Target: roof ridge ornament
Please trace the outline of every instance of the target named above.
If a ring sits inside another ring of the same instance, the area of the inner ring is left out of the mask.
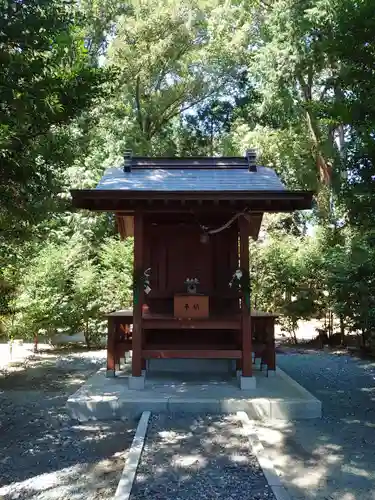
[[[256,162],[257,158],[256,151],[255,149],[248,149],[246,152],[246,157],[248,165],[248,168],[249,172],[257,172],[257,167]]]
[[[132,169],[132,156],[133,158],[132,150],[125,150],[124,155],[124,162],[123,169],[124,173],[130,173]]]

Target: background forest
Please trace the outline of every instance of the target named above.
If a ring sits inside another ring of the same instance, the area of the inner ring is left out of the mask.
[[[256,308],[281,311],[283,327],[293,336],[299,319],[334,317],[340,327],[340,341],[345,332],[357,332],[363,346],[375,344],[375,71],[375,21],[373,0],[130,0],[126,3],[115,0],[0,0],[0,319],[3,336],[33,338],[38,332],[50,335],[58,331],[84,332],[88,344],[95,344],[103,324],[103,313],[131,303],[132,241],[120,242],[112,215],[71,210],[69,188],[94,187],[106,167],[121,164],[125,149],[144,155],[242,155],[250,147],[257,148],[259,163],[274,168],[289,188],[316,190],[314,209],[308,213],[269,216],[264,222],[260,241],[251,245],[253,298]]]

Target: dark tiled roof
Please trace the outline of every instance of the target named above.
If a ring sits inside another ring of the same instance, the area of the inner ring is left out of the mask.
[[[164,211],[166,203],[171,202],[169,209],[179,211],[179,200],[188,208],[200,206],[202,201],[214,201],[216,206],[219,202],[231,212],[235,209],[245,209],[260,213],[278,211],[289,212],[295,210],[311,208],[313,193],[305,191],[288,191],[272,169],[256,166],[255,151],[247,151],[246,157],[206,158],[159,158],[133,157],[129,154],[124,155],[124,165],[106,170],[96,189],[71,190],[73,205],[77,208],[83,208],[91,210],[130,211],[148,209],[159,210],[162,205]]]
[[[131,171],[125,173],[123,168],[110,168],[104,174],[96,189],[142,191],[284,191],[285,187],[272,169],[258,166],[255,172],[249,171],[248,163],[246,158],[188,158],[181,159],[161,158],[150,158],[132,157],[131,162]]]

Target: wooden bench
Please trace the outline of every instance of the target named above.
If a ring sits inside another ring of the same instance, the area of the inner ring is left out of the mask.
[[[124,309],[108,314],[108,330],[107,353],[107,370],[114,371],[119,367],[121,359],[125,357],[125,353],[132,350],[132,332],[133,314],[132,309]],[[252,321],[252,341],[253,363],[257,359],[261,359],[260,368],[266,365],[267,370],[275,370],[274,322],[276,315],[259,311],[253,311],[251,315]],[[155,326],[152,322],[153,315],[144,316],[154,328]],[[165,328],[166,326],[166,320],[160,324]],[[154,321],[161,320],[156,315]],[[148,347],[144,347],[146,353]],[[177,344],[174,348],[178,350]]]

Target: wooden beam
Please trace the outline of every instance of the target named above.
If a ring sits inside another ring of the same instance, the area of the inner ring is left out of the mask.
[[[104,198],[94,201],[90,199],[79,201],[73,205],[77,208],[107,212],[123,212],[134,213],[135,210],[140,210],[151,213],[177,213],[190,212],[198,207],[196,200],[185,198],[185,205],[173,198],[169,201],[168,205],[164,205],[163,201],[159,199],[154,200],[150,206],[147,199],[115,199],[112,201]],[[250,210],[256,212],[291,212],[308,208],[298,201],[282,200],[274,200],[268,205],[264,200],[256,199],[234,199],[232,205],[229,199],[221,200],[218,206],[205,204],[199,207],[199,211],[210,212],[215,212],[221,208],[224,214],[234,209],[237,211]],[[212,201],[212,198],[203,201]]]
[[[132,349],[132,344],[131,340],[127,340],[129,341],[123,341],[116,344],[115,356],[117,361],[118,363],[120,359],[124,357],[125,353],[131,351]]]
[[[172,342],[171,338],[167,341],[160,342],[155,339],[145,343],[142,350],[152,351],[155,350],[167,351],[171,350],[186,351],[196,350],[203,351],[227,351],[240,350],[238,344],[232,341],[223,345],[222,341],[219,343],[213,343],[207,339],[204,343],[201,343],[201,336],[198,343],[196,339],[195,341],[190,338],[182,338],[179,336],[176,336]]]
[[[132,216],[125,216],[124,219],[125,227],[126,237],[130,236],[134,236],[134,217]]]
[[[232,291],[228,286],[228,290],[221,291],[222,289],[209,288],[205,289],[205,293],[211,298],[228,299],[237,300],[241,297],[240,293],[234,290]],[[175,293],[175,289],[171,288],[163,291],[157,290],[152,290],[152,295],[150,295],[150,298],[155,299],[173,299]],[[174,317],[169,314],[165,314],[163,319],[174,319]],[[221,316],[210,316],[209,320],[216,319],[221,319]],[[152,313],[147,316],[143,318],[152,319]],[[224,316],[224,320],[232,319],[232,314],[231,317]],[[205,321],[204,319],[201,321]]]
[[[245,298],[242,298],[241,302],[242,318],[242,376],[252,376],[252,348],[251,325],[250,307],[246,302]],[[240,217],[238,221],[239,225],[240,243],[240,267],[245,274],[249,275],[249,225],[244,217]]]
[[[108,317],[108,321],[107,344],[107,376],[111,375],[111,376],[115,377],[116,351],[116,338],[115,323],[112,317]]]
[[[250,191],[248,190],[243,191],[239,190],[233,191],[199,191],[195,190],[187,191],[175,191],[133,190],[89,189],[83,189],[81,190],[71,190],[74,207],[80,201],[90,199],[111,201],[122,200],[131,200],[129,201],[142,200],[179,200],[183,199],[190,200],[212,200],[217,199],[230,201],[231,200],[240,200],[244,201],[257,200],[267,203],[274,201],[290,201],[301,202],[307,208],[311,208],[313,191],[261,190]]]
[[[240,359],[242,354],[241,355],[241,350],[200,350],[198,349],[182,350],[175,349],[173,350],[153,349],[151,350],[146,349],[142,351],[142,357],[146,359],[150,359],[161,358],[168,359],[175,358],[192,359],[196,358],[203,359]]]
[[[142,307],[144,296],[143,287],[141,283],[137,283],[137,291],[134,287],[133,308],[133,323],[132,346],[132,376],[141,376],[142,370]],[[141,211],[136,211],[134,218],[134,276],[139,279],[143,272],[143,244],[144,232],[143,215]]]
[[[268,370],[276,370],[276,365],[275,344],[275,340],[274,325],[275,321],[274,317],[269,317],[264,319],[265,325],[266,335],[265,333],[266,339],[266,359]]]
[[[249,235],[255,240],[259,239],[258,238],[263,216],[263,213],[255,213],[253,212],[246,215],[245,214],[245,219],[246,219],[249,225]]]
[[[116,221],[118,229],[118,231],[121,237],[121,239],[125,239],[130,236],[134,236],[134,216],[132,215],[122,215],[117,213],[116,216]]]
[[[169,329],[188,330],[194,329],[201,330],[237,330],[241,329],[241,320],[231,319],[207,320],[202,319],[190,320],[180,320],[175,318],[165,319],[154,319],[145,317],[143,320],[143,327],[145,330],[152,329],[152,330],[157,329],[165,330]]]
[[[248,170],[249,167],[247,157],[222,157],[210,156],[204,157],[200,156],[192,157],[149,157],[133,156],[132,161],[132,170],[140,170],[144,169],[149,170],[169,169],[167,170],[193,169],[198,170],[205,169],[222,170],[239,169]]]
[[[237,212],[242,211],[248,207],[242,203],[233,201],[232,205],[227,200],[215,202],[213,199],[209,203],[199,206],[197,205],[196,201],[190,201],[182,198],[179,202],[175,200],[171,202],[166,206],[159,199],[150,204],[145,201],[141,208],[142,212],[146,215],[159,214],[179,214],[188,215],[196,212],[205,215],[210,215],[228,217],[235,215]],[[117,210],[117,214],[134,216],[134,209],[124,206]],[[105,209],[102,211],[111,211]]]

